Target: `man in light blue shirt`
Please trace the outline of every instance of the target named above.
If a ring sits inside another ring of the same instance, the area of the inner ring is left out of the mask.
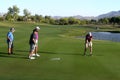
[[[14,35],[13,34],[15,30],[14,28],[10,28],[10,30],[7,34],[7,40],[8,48],[8,52],[9,56],[11,54],[13,54],[13,47]]]

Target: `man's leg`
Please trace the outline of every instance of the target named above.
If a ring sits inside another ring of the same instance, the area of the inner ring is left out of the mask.
[[[36,46],[35,49],[35,54],[37,54],[38,48],[38,46]]]
[[[13,54],[13,44],[12,42],[11,49],[11,54]]]
[[[88,47],[88,43],[85,43],[84,55],[86,55],[87,47]]]
[[[39,57],[41,56],[37,53],[38,51],[38,46],[36,46],[35,49],[35,56]]]
[[[90,55],[92,55],[92,42],[90,42]]]
[[[11,54],[12,42],[8,42],[8,54],[10,55]]]
[[[29,59],[35,59],[35,57],[33,57],[33,55],[35,51],[35,45],[34,44],[30,44],[30,50],[29,55]]]
[[[10,56],[11,52],[11,48],[8,48],[8,53]]]
[[[92,55],[92,47],[90,47],[90,55]]]

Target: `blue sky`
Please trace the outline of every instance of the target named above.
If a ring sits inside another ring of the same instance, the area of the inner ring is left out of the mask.
[[[116,11],[120,10],[120,0],[1,0],[0,3],[0,13],[6,13],[8,10],[8,8],[14,6],[12,5],[17,5],[17,6],[20,10],[20,15],[23,15],[23,9],[28,9],[30,11],[32,15],[37,14],[43,15],[43,16],[47,15],[52,16],[72,16],[76,15],[87,16],[97,16],[101,14],[107,13],[111,11]]]

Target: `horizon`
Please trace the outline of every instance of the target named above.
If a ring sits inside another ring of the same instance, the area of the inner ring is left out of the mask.
[[[5,5],[0,5],[1,9],[0,7],[0,13],[6,13],[8,12],[8,8],[14,6],[12,5],[16,5],[20,10],[20,11],[19,15],[23,15],[23,9],[26,9],[31,12],[31,15],[33,15],[37,14],[45,16],[45,15],[52,16],[59,16],[63,17],[72,16],[81,15],[79,16],[94,17],[99,16],[99,15],[107,13],[113,11],[119,11],[120,9],[120,4],[119,6],[120,1],[119,0],[113,1],[115,0],[108,1],[110,0],[103,1],[105,0],[98,0],[100,1],[92,0],[73,0],[75,1],[69,0],[64,0],[66,1],[62,0],[58,1],[54,0],[46,0],[42,1],[36,0],[37,1],[29,0],[24,0],[26,1],[22,0],[18,1],[19,0],[8,0],[10,1],[5,0],[0,2]],[[113,4],[114,2],[115,4],[115,5]]]

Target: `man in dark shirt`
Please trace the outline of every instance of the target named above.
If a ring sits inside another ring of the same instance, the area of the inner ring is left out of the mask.
[[[35,57],[33,57],[34,51],[35,51],[36,41],[36,29],[34,29],[30,37],[30,38],[29,42],[30,46],[29,59],[35,59]]]
[[[90,49],[90,55],[92,55],[92,33],[90,32],[86,35],[85,40],[85,46],[84,55],[86,55],[87,48],[89,47]]]

